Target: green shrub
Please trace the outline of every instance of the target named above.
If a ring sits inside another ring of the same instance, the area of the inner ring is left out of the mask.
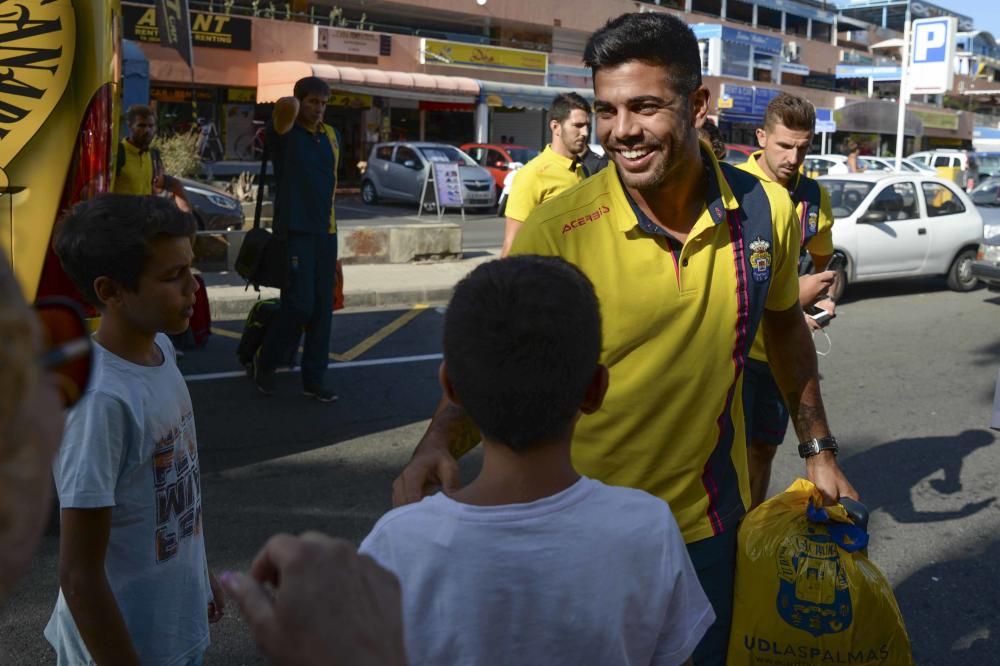
[[[199,136],[197,131],[186,133],[180,133],[167,137],[156,137],[152,145],[159,150],[162,158],[166,174],[178,177],[191,177],[197,175],[201,168],[201,160],[197,151],[197,144]]]

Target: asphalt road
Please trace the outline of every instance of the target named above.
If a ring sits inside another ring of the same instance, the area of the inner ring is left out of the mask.
[[[965,294],[949,293],[938,279],[852,287],[829,331],[833,349],[819,360],[828,414],[843,448],[842,465],[872,511],[870,556],[891,581],[907,623],[917,663],[935,666],[1000,664],[1000,581],[994,564],[1000,560],[1000,508],[997,503],[1000,450],[988,425],[1000,354],[1000,342],[995,329],[1000,298],[983,290]],[[215,570],[246,569],[257,548],[272,532],[317,529],[359,541],[390,504],[390,485],[420,436],[437,400],[436,374],[442,313],[431,309],[339,312],[335,317],[332,349],[340,360],[329,373],[342,399],[324,406],[298,395],[298,375],[281,375],[277,396],[261,397],[241,375],[233,356],[239,323],[221,323],[206,348],[181,359],[195,405],[203,471],[204,513],[210,564]],[[0,613],[0,664],[51,664],[51,652],[41,634],[56,595],[57,536],[46,535],[30,571]],[[209,663],[260,664],[243,621],[232,610],[214,630]],[[788,439],[778,457],[771,491],[778,492],[804,471]],[[474,474],[478,459],[474,454],[462,463],[466,475]]]

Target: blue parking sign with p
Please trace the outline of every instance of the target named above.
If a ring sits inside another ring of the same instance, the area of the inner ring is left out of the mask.
[[[912,62],[917,63],[931,63],[944,62],[947,56],[950,25],[948,19],[914,22],[913,49]]]

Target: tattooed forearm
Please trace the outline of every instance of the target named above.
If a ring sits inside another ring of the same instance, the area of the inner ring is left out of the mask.
[[[802,404],[799,394],[789,393],[784,396],[790,413],[792,422],[800,441],[805,441],[814,437],[828,434],[828,428],[825,410],[821,402],[817,404]]]

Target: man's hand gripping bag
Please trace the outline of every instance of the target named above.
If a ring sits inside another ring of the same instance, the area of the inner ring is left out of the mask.
[[[888,581],[865,554],[869,534],[861,527],[853,524],[842,506],[822,507],[822,496],[811,482],[799,478],[783,493],[772,498],[747,515],[739,528],[733,619],[727,666],[873,665],[888,666],[913,666],[911,651],[904,623]]]

